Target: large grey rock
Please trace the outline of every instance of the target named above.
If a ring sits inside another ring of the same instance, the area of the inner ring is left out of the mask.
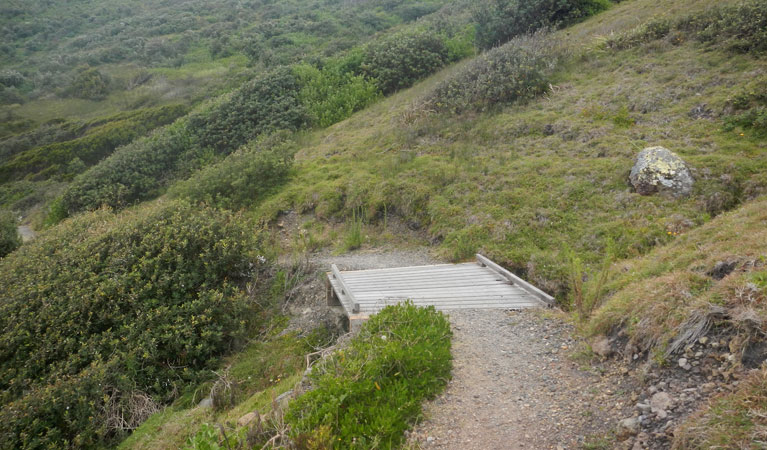
[[[689,195],[692,191],[694,180],[687,165],[678,155],[663,147],[649,147],[640,152],[630,174],[629,179],[636,192],[642,195],[649,195],[659,192],[668,192],[677,197]]]

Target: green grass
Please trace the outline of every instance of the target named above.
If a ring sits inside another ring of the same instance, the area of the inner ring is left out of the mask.
[[[291,427],[291,434],[299,448],[396,448],[404,441],[404,432],[421,414],[421,403],[441,391],[447,383],[452,365],[450,350],[452,333],[447,318],[432,307],[419,308],[410,303],[387,307],[369,319],[348,345],[316,365],[309,376],[314,388],[292,402],[286,420]]]

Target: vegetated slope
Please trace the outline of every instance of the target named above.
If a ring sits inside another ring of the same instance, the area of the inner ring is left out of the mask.
[[[276,217],[284,210],[311,212],[328,222],[350,219],[356,210],[370,223],[384,223],[387,215],[397,215],[414,229],[425,230],[445,255],[458,261],[480,251],[509,266],[566,301],[570,256],[573,252],[589,266],[602,262],[610,247],[611,257],[622,259],[642,255],[654,247],[671,241],[674,233],[683,232],[765,191],[767,160],[759,127],[737,125],[732,118],[741,114],[735,100],[762,83],[766,63],[761,52],[733,52],[729,46],[733,36],[725,33],[713,41],[695,39],[692,30],[685,40],[662,39],[625,50],[606,48],[604,35],[585,35],[566,45],[567,56],[556,70],[538,70],[519,84],[520,95],[511,100],[526,101],[526,88],[544,86],[545,95],[513,106],[485,104],[458,114],[432,112],[422,106],[447,84],[459,79],[477,63],[459,64],[413,88],[373,106],[328,130],[307,137],[296,154],[295,177],[259,210],[264,217]],[[650,145],[663,145],[680,154],[695,171],[696,185],[689,199],[633,194],[626,180],[638,151]],[[611,29],[605,22],[610,17],[623,21],[623,17],[650,4],[640,0],[618,4],[604,15],[554,34],[554,38],[580,35],[581,28]],[[504,50],[536,62],[557,57],[556,53],[532,52],[517,39]],[[511,65],[496,65],[514,76],[528,76]],[[471,84],[452,88],[457,94],[476,88]]]
[[[0,362],[0,385],[2,389],[0,416],[0,447],[7,448],[94,447],[107,443],[139,425],[163,404],[175,399],[191,384],[209,378],[219,356],[232,350],[259,325],[255,320],[268,303],[259,297],[266,277],[244,289],[244,283],[254,280],[269,265],[263,256],[257,257],[262,242],[240,215],[176,202],[160,202],[117,215],[105,210],[79,216],[0,260]]]

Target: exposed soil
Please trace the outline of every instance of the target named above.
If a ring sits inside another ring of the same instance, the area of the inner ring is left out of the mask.
[[[409,437],[409,443],[426,448],[463,449],[539,449],[580,448],[587,444],[601,444],[614,429],[617,422],[632,412],[632,405],[626,399],[635,384],[632,378],[622,375],[616,364],[600,364],[593,366],[586,362],[579,362],[571,356],[577,344],[572,337],[572,326],[548,313],[540,311],[458,311],[449,313],[454,332],[453,346],[454,364],[453,377],[444,393],[427,405],[425,412],[426,420],[414,428]]]

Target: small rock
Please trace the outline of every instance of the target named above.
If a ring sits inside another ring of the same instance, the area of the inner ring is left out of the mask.
[[[619,422],[616,432],[618,439],[622,441],[627,439],[632,436],[635,436],[639,431],[640,423],[639,419],[635,417],[627,418]]]
[[[650,403],[651,411],[657,415],[661,419],[668,417],[666,411],[672,406],[673,402],[672,398],[668,393],[664,392],[657,392],[651,397]]]
[[[600,335],[593,340],[591,344],[592,351],[596,354],[604,358],[609,357],[613,352],[612,348],[607,337],[608,336]]]
[[[242,427],[248,425],[258,418],[258,413],[254,412],[251,412],[246,414],[239,418],[237,422],[238,426]]]
[[[207,397],[205,398],[199,402],[198,407],[205,408],[212,407],[212,399],[211,397]]]
[[[699,343],[703,345],[704,345],[709,342],[709,338],[705,336],[699,338]]]
[[[426,442],[430,444],[434,442],[435,438],[431,436],[429,436],[428,438],[427,436]]]
[[[692,367],[689,363],[687,358],[680,358],[678,361],[678,365],[685,370],[687,370],[689,371]]]

